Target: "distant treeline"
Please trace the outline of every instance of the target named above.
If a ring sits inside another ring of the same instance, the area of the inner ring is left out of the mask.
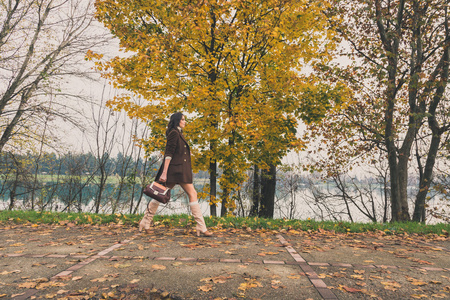
[[[7,202],[6,207],[10,209],[25,207],[31,209],[42,210],[85,211],[88,206],[90,211],[95,212],[105,211],[114,212],[118,210],[135,213],[141,201],[142,195],[142,187],[153,179],[162,161],[156,155],[148,158],[127,156],[119,153],[114,157],[107,153],[96,155],[92,153],[66,153],[62,154],[50,153],[32,154],[34,153],[16,154],[9,152],[2,152],[0,156],[0,200]],[[207,172],[196,173],[196,178],[203,178],[208,176]]]
[[[7,209],[12,209],[18,206],[18,200],[22,201],[20,205],[33,209],[54,209],[55,203],[62,203],[65,207],[58,209],[67,211],[74,210],[80,211],[93,200],[90,210],[97,212],[105,205],[109,205],[109,210],[113,212],[124,203],[128,203],[127,211],[135,212],[142,196],[142,186],[153,178],[160,163],[158,157],[154,156],[148,158],[124,156],[121,152],[114,157],[105,152],[98,156],[92,153],[67,153],[61,154],[51,153],[31,154],[16,154],[9,152],[2,152],[0,156],[0,199],[8,202]],[[115,184],[110,183],[113,177]]]

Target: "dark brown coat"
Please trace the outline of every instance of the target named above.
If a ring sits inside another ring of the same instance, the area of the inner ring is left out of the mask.
[[[193,174],[191,165],[191,161],[190,148],[187,142],[181,132],[176,129],[172,129],[167,138],[163,162],[158,172],[155,180],[158,181],[162,173],[164,167],[165,157],[171,157],[169,167],[167,173],[167,183],[193,183]]]

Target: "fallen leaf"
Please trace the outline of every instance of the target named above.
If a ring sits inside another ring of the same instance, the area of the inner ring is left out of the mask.
[[[207,292],[212,291],[213,287],[213,285],[212,284],[208,284],[208,285],[201,286],[197,289],[204,292]]]
[[[14,273],[18,273],[22,272],[19,270],[14,270],[12,271],[4,271],[0,273],[0,275],[6,275]]]
[[[402,286],[399,283],[392,281],[388,282],[381,282],[381,284],[383,284],[385,289],[388,290],[395,291]]]
[[[25,293],[26,292],[22,293],[16,294],[11,295],[12,298],[24,295]]]
[[[134,279],[131,281],[129,282],[133,284],[134,283],[136,283],[140,281],[140,279],[139,279]]]
[[[422,281],[414,280],[416,281],[413,281],[410,283],[416,286],[422,286],[427,285],[427,283]]]
[[[156,270],[165,270],[166,268],[166,266],[162,265],[152,265],[152,268]]]
[[[27,289],[35,288],[37,284],[36,282],[24,282],[26,283],[22,283],[18,285],[18,287],[23,288],[29,288]]]
[[[247,278],[245,279],[249,281],[247,282],[241,283],[238,289],[244,291],[251,288],[262,287],[261,283],[258,282],[254,279],[247,279]]]
[[[127,268],[131,266],[131,264],[122,264],[118,263],[113,266],[116,268]]]
[[[437,298],[438,298],[442,299],[447,298],[448,295],[443,293],[439,293],[441,294],[432,294],[432,297]]]
[[[428,298],[428,296],[424,294],[415,294],[411,295],[412,298],[419,299],[424,298]]]
[[[345,286],[344,285],[340,285],[341,288],[346,291],[350,293],[362,292],[360,291],[362,290],[354,288]]]
[[[69,292],[69,290],[60,290],[58,291],[57,292],[58,295],[64,294]]]
[[[52,299],[58,295],[56,294],[46,294],[45,297],[47,299]]]
[[[84,277],[80,276],[76,276],[72,278],[72,281],[76,281],[81,279]]]

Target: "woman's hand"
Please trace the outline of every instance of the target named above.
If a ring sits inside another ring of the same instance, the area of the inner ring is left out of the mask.
[[[163,171],[159,179],[159,181],[164,182],[166,182],[167,178],[167,171]]]

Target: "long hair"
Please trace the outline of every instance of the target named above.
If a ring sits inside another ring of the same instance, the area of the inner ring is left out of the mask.
[[[172,129],[176,129],[178,127],[183,116],[184,115],[180,112],[178,112],[173,114],[172,114],[170,118],[166,132],[166,136],[168,136],[168,135]]]

